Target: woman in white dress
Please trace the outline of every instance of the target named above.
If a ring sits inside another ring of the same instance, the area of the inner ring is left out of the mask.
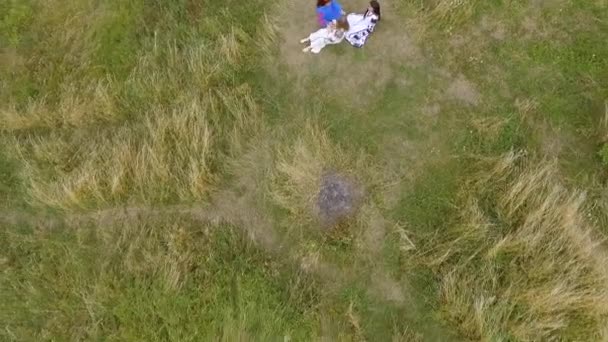
[[[311,52],[317,54],[327,45],[340,43],[344,39],[346,31],[350,30],[348,23],[345,19],[339,19],[341,20],[331,22],[328,26],[310,34],[307,38],[300,40],[300,44],[308,43],[310,44],[301,51],[305,52]]]
[[[352,45],[356,47],[362,47],[365,43],[370,34],[374,31],[375,26],[381,18],[380,6],[377,0],[371,0],[369,6],[364,14],[351,13],[346,17],[350,27],[346,35],[346,40]]]

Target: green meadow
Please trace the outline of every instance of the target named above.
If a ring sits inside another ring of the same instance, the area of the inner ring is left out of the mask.
[[[359,50],[346,43],[327,47],[318,55],[302,54],[299,40],[317,28],[313,1],[105,0],[0,0],[0,341],[608,341],[608,143],[608,2],[604,0],[381,0],[382,18],[366,45]],[[331,228],[320,224],[316,204],[326,173],[343,174],[361,193],[355,213]],[[341,0],[347,12],[364,12],[366,0]]]

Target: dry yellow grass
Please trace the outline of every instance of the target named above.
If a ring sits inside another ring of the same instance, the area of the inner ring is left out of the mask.
[[[213,131],[206,117],[207,106],[194,102],[189,106],[167,113],[156,113],[145,119],[141,126],[117,128],[100,132],[91,132],[91,137],[83,134],[65,136],[60,134],[52,134],[43,138],[33,137],[13,140],[13,147],[24,163],[23,173],[27,176],[31,199],[36,203],[58,208],[83,207],[93,204],[107,204],[135,198],[141,201],[168,200],[174,197],[181,199],[202,199],[213,179],[210,167],[213,144]]]
[[[245,142],[247,136],[260,125],[257,106],[251,97],[249,87],[240,87],[232,90],[217,90],[201,101],[192,96],[190,102],[168,111],[158,105],[155,112],[148,113],[139,123],[120,127],[68,132],[57,131],[44,136],[28,135],[10,140],[11,148],[22,162],[30,200],[35,204],[64,209],[89,207],[94,204],[104,206],[127,202],[150,203],[171,201],[200,200],[206,196],[216,178],[212,165],[221,156],[218,145],[227,142],[229,146],[222,153],[236,153]],[[231,119],[223,119],[231,124],[217,122],[219,113],[226,113]]]
[[[104,81],[91,81],[91,83],[78,87],[71,85],[61,91],[59,104],[50,105],[44,100],[34,100],[28,103],[23,110],[17,109],[15,105],[10,105],[6,108],[0,108],[0,130],[11,131],[16,131],[40,128],[56,128],[70,126],[80,126],[103,122],[112,123],[121,119],[115,107],[115,100],[110,93],[108,82]]]
[[[478,134],[486,136],[492,139],[496,139],[500,134],[505,125],[508,124],[508,119],[497,117],[488,117],[484,118],[479,118],[471,120],[471,125],[475,130]]]
[[[250,38],[237,26],[219,35],[215,41],[199,41],[183,46],[172,40],[154,39],[152,48],[137,55],[134,65],[124,75],[99,77],[98,55],[98,35],[108,33],[114,21],[121,25],[129,19],[128,13],[105,7],[117,4],[98,6],[86,1],[78,4],[62,4],[56,1],[42,1],[36,4],[42,8],[55,8],[40,23],[41,27],[49,27],[49,41],[52,47],[40,46],[41,52],[27,62],[30,67],[44,63],[42,59],[58,57],[53,62],[56,70],[42,68],[34,77],[59,85],[45,96],[24,103],[20,97],[0,106],[0,130],[4,131],[13,157],[20,161],[29,201],[34,204],[64,209],[114,205],[120,203],[149,203],[200,200],[204,198],[221,171],[223,157],[241,152],[249,136],[258,132],[261,124],[258,106],[248,84],[234,84],[227,75],[251,53],[243,48]],[[63,55],[54,56],[60,49]]]
[[[510,339],[529,341],[564,339],[575,340],[598,340],[606,335],[603,329],[608,322],[608,256],[602,246],[603,240],[593,226],[587,221],[583,206],[585,199],[584,193],[567,189],[560,184],[555,163],[543,162],[536,166],[522,165],[521,157],[512,153],[486,166],[476,181],[465,186],[465,198],[459,222],[433,249],[426,261],[441,274],[441,295],[442,311],[446,318],[457,326],[461,333],[471,339],[487,341]]]

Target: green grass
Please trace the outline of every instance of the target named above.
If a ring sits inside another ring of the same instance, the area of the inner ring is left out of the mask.
[[[18,165],[15,160],[11,160],[4,155],[0,153],[0,194],[2,194],[2,206],[8,207],[13,206],[20,201],[22,188],[21,180],[19,178],[18,169]]]
[[[439,231],[447,224],[446,219],[453,217],[455,210],[455,203],[452,202],[459,187],[460,177],[454,173],[454,164],[459,161],[446,161],[427,169],[427,172],[416,182],[416,186],[408,191],[404,191],[398,207],[398,211],[394,214],[399,220],[403,220],[411,224],[416,231],[421,234]]]
[[[4,339],[44,339],[177,340],[225,339],[232,340],[238,336],[280,340],[287,335],[297,339],[308,339],[315,334],[314,309],[319,296],[313,284],[282,266],[253,246],[238,229],[230,227],[212,227],[186,221],[166,219],[158,221],[135,220],[101,226],[85,222],[78,227],[56,226],[51,234],[43,227],[28,227],[2,232],[2,244],[10,247],[4,252],[2,286]],[[284,285],[293,283],[301,283],[291,288]]]
[[[487,340],[600,340],[607,321],[603,264],[605,246],[593,243],[606,226],[606,100],[608,96],[608,9],[604,1],[571,1],[537,6],[524,1],[396,1],[382,5],[385,16],[363,50],[331,45],[318,56],[298,56],[294,42],[303,34],[306,4],[256,1],[106,1],[0,0],[0,228],[0,338],[4,340],[114,340],[118,341],[277,340],[373,340],[418,341]],[[319,226],[314,210],[321,175],[328,170],[344,173],[356,182],[363,194],[358,213],[332,230]],[[302,20],[286,20],[287,9],[302,15]],[[358,9],[362,2],[343,0],[346,9]],[[569,194],[589,193],[584,203]]]

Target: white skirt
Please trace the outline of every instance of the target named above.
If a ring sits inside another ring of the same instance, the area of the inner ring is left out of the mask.
[[[322,28],[317,31],[310,34],[308,38],[310,41],[311,52],[318,53],[329,43],[330,39],[330,34],[328,28]]]

